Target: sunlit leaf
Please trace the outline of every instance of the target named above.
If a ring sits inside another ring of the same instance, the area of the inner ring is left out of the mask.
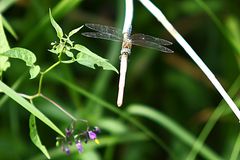
[[[30,75],[30,79],[34,79],[40,72],[40,68],[37,64],[36,66],[31,67],[29,71]]]
[[[67,51],[65,52],[67,56],[71,58],[74,57],[73,53],[69,51]]]
[[[18,39],[18,37],[16,33],[12,27],[4,17],[2,17],[2,19],[3,25],[12,36],[16,39]]]
[[[24,61],[25,61],[26,65],[31,67],[32,66],[33,66],[36,61],[36,57],[32,51],[31,53],[31,51],[24,48],[15,47],[17,48],[13,48],[2,53],[0,53],[0,55],[6,56],[12,58],[20,59]]]
[[[61,39],[62,39],[63,35],[63,32],[61,28],[53,18],[52,15],[50,8],[49,10],[49,14],[51,23],[55,30],[56,30],[58,38]]]
[[[0,3],[0,13],[4,12],[4,11],[16,2],[18,0],[1,0]]]
[[[23,48],[15,47],[17,48],[13,48],[2,53],[0,53],[0,57],[3,56],[9,57],[10,58],[14,58],[22,60],[26,63],[26,65],[30,67],[30,76],[31,76],[30,78],[32,79],[36,77],[40,71],[40,67],[38,66],[34,66],[34,64],[36,61],[36,57],[33,52],[32,52],[29,50]]]
[[[42,144],[42,143],[38,134],[36,123],[35,116],[32,114],[31,113],[29,120],[30,136],[30,137],[32,141],[35,145],[35,146],[39,148],[48,159],[50,159],[50,156],[45,146],[43,145]]]
[[[91,68],[95,69],[95,66],[93,65],[98,65],[98,66],[103,68],[105,70],[112,70],[118,73],[117,69],[107,61],[108,60],[101,57],[90,51],[90,50],[83,46],[78,44],[77,43],[74,47],[75,50],[80,51],[77,55],[76,60],[78,63]]]
[[[7,39],[5,35],[2,23],[2,17],[0,13],[0,53],[4,52],[10,49]],[[4,56],[0,56],[0,77],[2,76],[2,72],[8,70],[6,69],[10,67],[10,62],[8,61],[8,57]]]
[[[74,29],[71,31],[70,32],[68,36],[70,37],[78,32],[83,26],[83,25],[79,27],[75,29]]]
[[[48,51],[55,54],[58,54],[58,51],[57,50],[52,48],[53,49],[49,49]]]

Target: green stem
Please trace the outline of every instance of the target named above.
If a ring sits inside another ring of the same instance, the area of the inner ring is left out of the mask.
[[[43,72],[41,72],[40,80],[39,81],[38,91],[37,95],[40,95],[41,94],[42,84],[43,79],[44,75],[54,68],[62,62],[60,61],[58,61],[52,65],[47,69]]]

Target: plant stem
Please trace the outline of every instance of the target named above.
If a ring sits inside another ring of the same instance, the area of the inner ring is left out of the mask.
[[[62,111],[74,121],[77,121],[77,119],[69,113],[58,104],[49,98],[44,95],[40,93],[39,96],[43,98],[51,103],[57,107]]]
[[[156,18],[168,31],[177,41],[183,48],[186,52],[198,66],[208,78],[214,86],[216,89],[221,95],[226,102],[234,113],[240,122],[240,111],[234,102],[227,93],[215,76],[211,71],[201,59],[197,54],[185,40],[176,30],[172,25],[167,19],[164,15],[151,1],[147,0],[139,0]]]
[[[124,24],[123,28],[122,33],[128,33],[129,31],[129,29],[133,28],[130,26],[132,26],[133,10],[133,0],[125,0],[125,15]]]
[[[39,83],[37,95],[40,95],[41,94],[42,84],[43,78],[45,74],[54,68],[62,62],[60,61],[58,61],[52,65],[43,72],[41,72]]]

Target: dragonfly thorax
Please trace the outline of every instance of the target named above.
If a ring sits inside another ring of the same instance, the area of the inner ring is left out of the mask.
[[[128,38],[124,39],[123,40],[122,45],[121,54],[126,54],[130,55],[132,46],[132,40]]]

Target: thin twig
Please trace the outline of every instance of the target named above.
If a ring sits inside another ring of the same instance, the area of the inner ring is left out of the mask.
[[[162,23],[162,24],[177,41],[183,48],[187,53],[199,67],[204,73],[212,83],[227,103],[239,120],[240,122],[240,112],[238,108],[219,82],[214,75],[210,70],[205,64],[191,47],[185,40],[175,29],[171,24],[166,18],[163,14],[151,1],[147,0],[139,0],[157,19],[158,21]]]
[[[40,92],[40,96],[51,103],[57,107],[62,111],[73,120],[76,121],[78,120],[74,117],[64,109],[58,104],[49,98],[45,96],[41,93]]]

